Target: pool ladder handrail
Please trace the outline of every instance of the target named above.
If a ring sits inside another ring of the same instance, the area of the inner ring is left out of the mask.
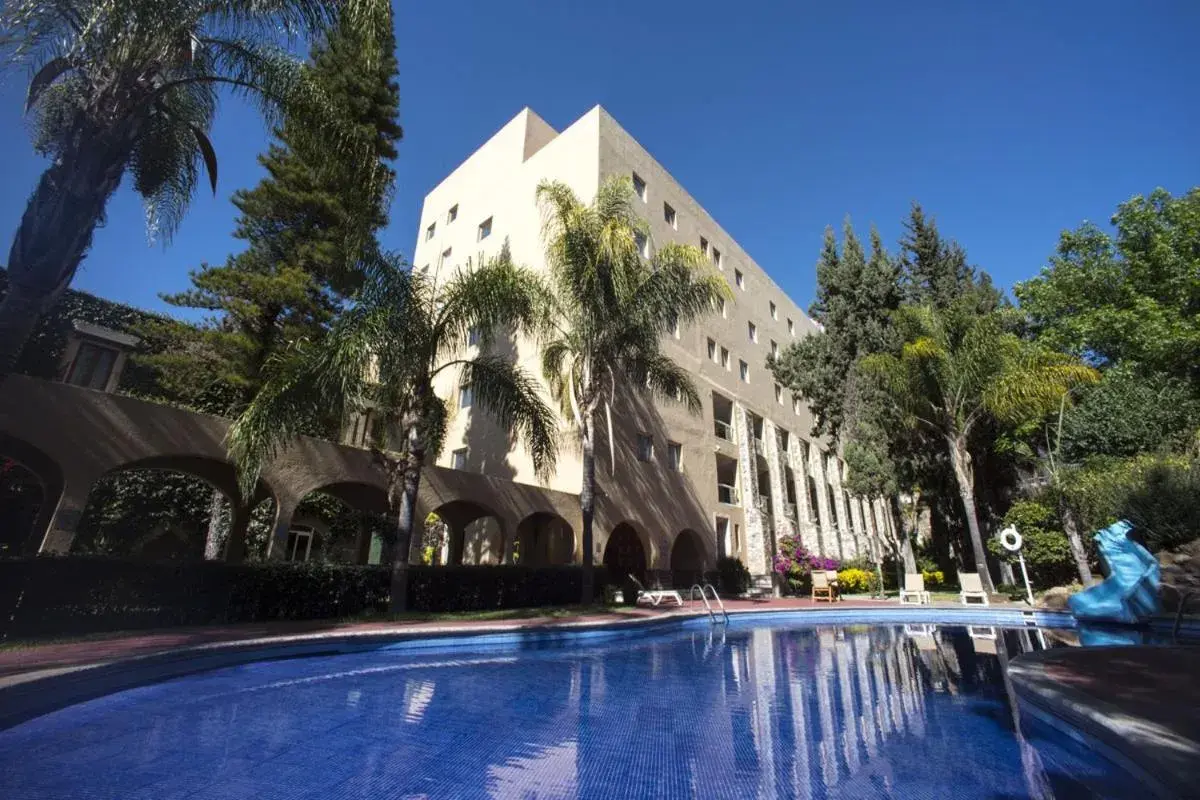
[[[700,591],[700,596],[709,614],[712,624],[717,624],[723,622],[728,624],[729,616],[715,588],[711,583],[702,584],[693,584],[689,592],[689,605],[694,601],[696,592]],[[723,620],[718,619],[707,596],[708,591],[711,591],[712,597],[716,602],[723,616]]]

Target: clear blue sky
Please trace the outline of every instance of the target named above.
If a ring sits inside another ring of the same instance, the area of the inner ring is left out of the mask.
[[[814,294],[814,266],[823,228],[851,215],[862,234],[873,221],[893,246],[911,200],[918,200],[1003,287],[1037,273],[1061,231],[1087,218],[1105,224],[1117,202],[1161,185],[1176,193],[1200,183],[1200,58],[1194,50],[1200,7],[1194,0],[1101,0],[769,3],[519,2],[406,3],[397,9],[402,119],[407,135],[400,149],[397,192],[384,244],[411,254],[422,197],[432,186],[526,104],[560,130],[596,103],[603,104],[803,306]],[[249,108],[226,103],[213,136],[222,163],[219,195],[200,194],[170,247],[148,246],[139,201],[126,189],[119,193],[74,286],[145,307],[164,308],[156,294],[186,288],[188,270],[203,261],[221,261],[235,248],[229,194],[261,177],[254,157],[266,146],[266,133]],[[24,75],[9,75],[0,83],[0,139],[7,176],[0,186],[0,263],[42,165],[30,149],[20,115]]]

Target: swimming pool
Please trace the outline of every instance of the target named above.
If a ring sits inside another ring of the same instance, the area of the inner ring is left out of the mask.
[[[49,798],[335,800],[354,798],[770,798],[902,798],[1141,797],[1134,778],[1068,738],[1035,724],[1019,735],[1001,663],[1023,649],[1040,646],[1034,630],[934,625],[812,625],[794,616],[735,619],[730,627],[688,624],[607,638],[532,640],[510,637],[420,649],[404,646],[329,656],[260,662],[210,671],[125,691],[60,710],[0,732],[0,796],[12,800]]]

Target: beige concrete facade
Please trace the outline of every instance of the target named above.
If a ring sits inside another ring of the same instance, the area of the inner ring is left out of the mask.
[[[529,109],[524,109],[425,196],[412,267],[444,277],[494,254],[507,242],[515,262],[546,270],[536,187],[542,180],[561,180],[586,203],[609,176],[636,176],[640,207],[651,229],[650,249],[670,241],[700,246],[729,283],[733,296],[721,312],[665,338],[665,353],[692,374],[703,401],[703,413],[693,416],[681,406],[636,397],[615,411],[615,464],[602,447],[597,472],[608,519],[628,522],[647,546],[647,566],[670,569],[673,544],[685,529],[700,534],[707,566],[720,554],[738,555],[758,577],[769,573],[777,538],[796,532],[814,552],[845,559],[880,551],[880,518],[842,490],[844,465],[826,442],[811,438],[812,419],[808,408],[775,383],[766,365],[768,356],[818,327],[682,186],[599,105],[559,133]],[[438,464],[578,495],[582,468],[572,432],[565,427],[557,474],[545,485],[536,478],[528,454],[485,416],[452,402],[456,410]],[[528,371],[540,374],[536,342],[502,342]],[[653,437],[653,454],[649,462],[638,459],[638,435]],[[601,561],[611,529],[597,524],[595,558]],[[453,400],[460,395],[455,376],[448,375],[437,390]],[[680,470],[671,468],[670,449],[681,448]]]

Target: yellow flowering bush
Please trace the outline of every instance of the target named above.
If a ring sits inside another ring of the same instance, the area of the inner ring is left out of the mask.
[[[922,570],[922,575],[926,589],[942,586],[944,583],[944,573],[940,570],[928,571]]]
[[[878,576],[873,572],[857,568],[849,568],[838,571],[838,579],[840,591],[845,594],[854,594],[875,593],[878,588]]]

